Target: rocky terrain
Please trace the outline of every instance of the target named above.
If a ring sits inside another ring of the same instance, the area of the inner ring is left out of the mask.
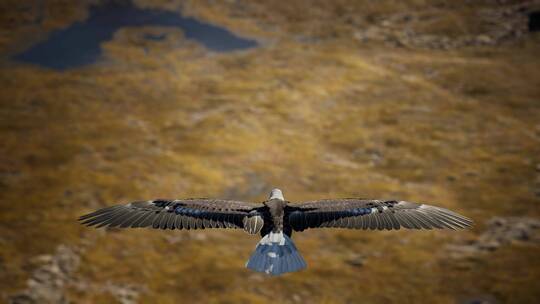
[[[136,8],[174,12],[227,29],[236,35],[258,41],[257,47],[226,53],[215,52],[187,37],[181,28],[158,25],[122,27],[100,45],[101,55],[96,63],[59,70],[15,60],[17,54],[90,17],[91,9],[104,1],[1,1],[0,6],[0,138],[0,303],[268,303],[535,303],[540,296],[540,208],[540,38],[536,25],[540,1],[313,1],[291,0],[285,6],[276,1],[132,1]],[[75,218],[96,208],[140,199],[188,197],[219,197],[262,201],[272,187],[280,187],[291,202],[328,197],[396,198],[434,204],[457,211],[475,220],[475,228],[467,231],[391,231],[311,230],[292,236],[309,265],[305,271],[274,278],[248,271],[243,267],[258,240],[240,231],[176,231],[93,229],[80,226]]]

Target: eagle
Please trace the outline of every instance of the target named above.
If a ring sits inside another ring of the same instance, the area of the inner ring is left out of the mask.
[[[134,228],[150,227],[156,229],[186,229],[231,228],[241,229],[250,234],[258,234],[262,237],[245,266],[249,269],[275,276],[290,272],[294,272],[306,268],[306,263],[298,251],[291,238],[293,232],[301,232],[310,228],[342,228],[370,230],[398,230],[402,227],[408,229],[463,229],[471,227],[473,223],[471,219],[446,209],[425,204],[404,201],[351,198],[318,200],[296,203],[286,201],[281,190],[276,188],[272,190],[268,199],[260,204],[231,200],[200,198],[178,199],[159,199],[147,201],[138,201],[104,208],[80,217],[79,221],[86,226],[105,227]]]

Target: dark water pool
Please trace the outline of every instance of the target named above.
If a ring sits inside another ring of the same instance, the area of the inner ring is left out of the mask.
[[[535,11],[530,13],[529,12],[528,25],[529,31],[534,32],[540,31],[540,11]]]
[[[111,39],[115,31],[122,27],[131,26],[168,26],[181,28],[186,38],[194,40],[200,43],[210,50],[218,52],[227,52],[249,48],[257,46],[257,42],[253,40],[242,38],[221,27],[201,22],[193,18],[184,17],[177,13],[161,10],[140,9],[130,4],[109,4],[91,8],[90,16],[86,21],[75,23],[65,29],[52,32],[47,40],[37,44],[25,51],[14,56],[15,60],[39,65],[60,70],[91,64],[98,60],[101,54],[100,43]],[[157,40],[165,39],[165,35],[147,35],[146,39]]]

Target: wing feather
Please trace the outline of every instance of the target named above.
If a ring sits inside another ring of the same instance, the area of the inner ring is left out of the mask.
[[[362,228],[363,230],[367,230],[369,227],[369,222],[368,217],[364,216],[360,216],[360,217],[362,220]]]
[[[111,219],[116,213],[120,212],[122,212],[114,209],[111,209],[107,212],[100,213],[94,217],[87,217],[82,220],[82,223],[86,225],[91,226],[95,225],[98,223]]]
[[[175,225],[176,229],[179,229],[180,230],[184,228],[182,224],[182,217],[180,216],[176,216],[175,219]]]
[[[138,201],[123,205],[119,205],[103,208],[82,216],[78,219],[82,224],[90,226],[103,227],[107,226],[125,228],[151,227],[157,229],[194,229],[217,228],[244,228],[244,219],[251,211],[259,209],[254,205],[249,203],[228,200],[206,199],[193,199],[171,200],[158,199],[151,201]],[[245,230],[256,233],[261,230],[264,224],[264,220],[259,210],[256,219],[249,223],[249,228]]]
[[[421,229],[421,226],[414,217],[410,216],[410,214],[406,211],[400,214],[411,224],[413,230],[414,229]]]
[[[151,211],[147,211],[148,216],[145,216],[138,225],[137,227],[147,227],[152,226],[152,224],[154,220],[157,215],[155,212]]]
[[[375,230],[376,228],[376,222],[372,214],[369,214],[366,219],[367,219],[368,223],[368,228],[371,230]]]
[[[432,227],[424,221],[421,215],[421,213],[410,213],[409,215],[416,220],[416,222],[422,227],[420,228],[427,229],[432,229]]]
[[[393,229],[398,230],[400,229],[400,225],[398,220],[396,218],[394,212],[391,212],[387,214],[390,219],[392,226]]]
[[[320,228],[325,227],[382,230],[397,230],[402,227],[408,229],[463,229],[471,227],[473,223],[470,219],[454,212],[446,209],[429,205],[404,201],[382,200],[348,199],[325,200],[313,201],[290,205],[292,212],[288,222],[295,231],[302,231],[308,228]]]
[[[152,223],[152,228],[156,229],[160,228],[160,224],[162,217],[163,219],[164,213],[160,212],[159,213],[158,212],[154,218],[154,221]]]
[[[175,225],[176,217],[174,213],[169,213],[167,224],[167,228],[171,230],[172,230],[176,229]]]
[[[383,225],[379,226],[379,230],[385,230],[383,229],[390,230],[391,228],[390,219],[388,218],[387,213],[382,213],[378,216],[382,219],[382,224]]]
[[[134,215],[135,215],[136,212],[134,211],[129,211],[125,213],[118,215],[109,225],[109,227],[115,227],[119,226],[124,222]]]
[[[123,222],[120,226],[120,228],[134,227],[133,226],[133,225],[147,214],[148,213],[140,212],[135,212],[129,219]]]
[[[413,226],[405,216],[403,216],[403,213],[396,212],[394,215],[400,224],[402,226],[407,229],[413,229]]]

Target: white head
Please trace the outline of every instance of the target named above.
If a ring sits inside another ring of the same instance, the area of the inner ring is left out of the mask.
[[[284,198],[281,190],[277,188],[276,188],[271,191],[269,199],[275,199],[284,200]]]

